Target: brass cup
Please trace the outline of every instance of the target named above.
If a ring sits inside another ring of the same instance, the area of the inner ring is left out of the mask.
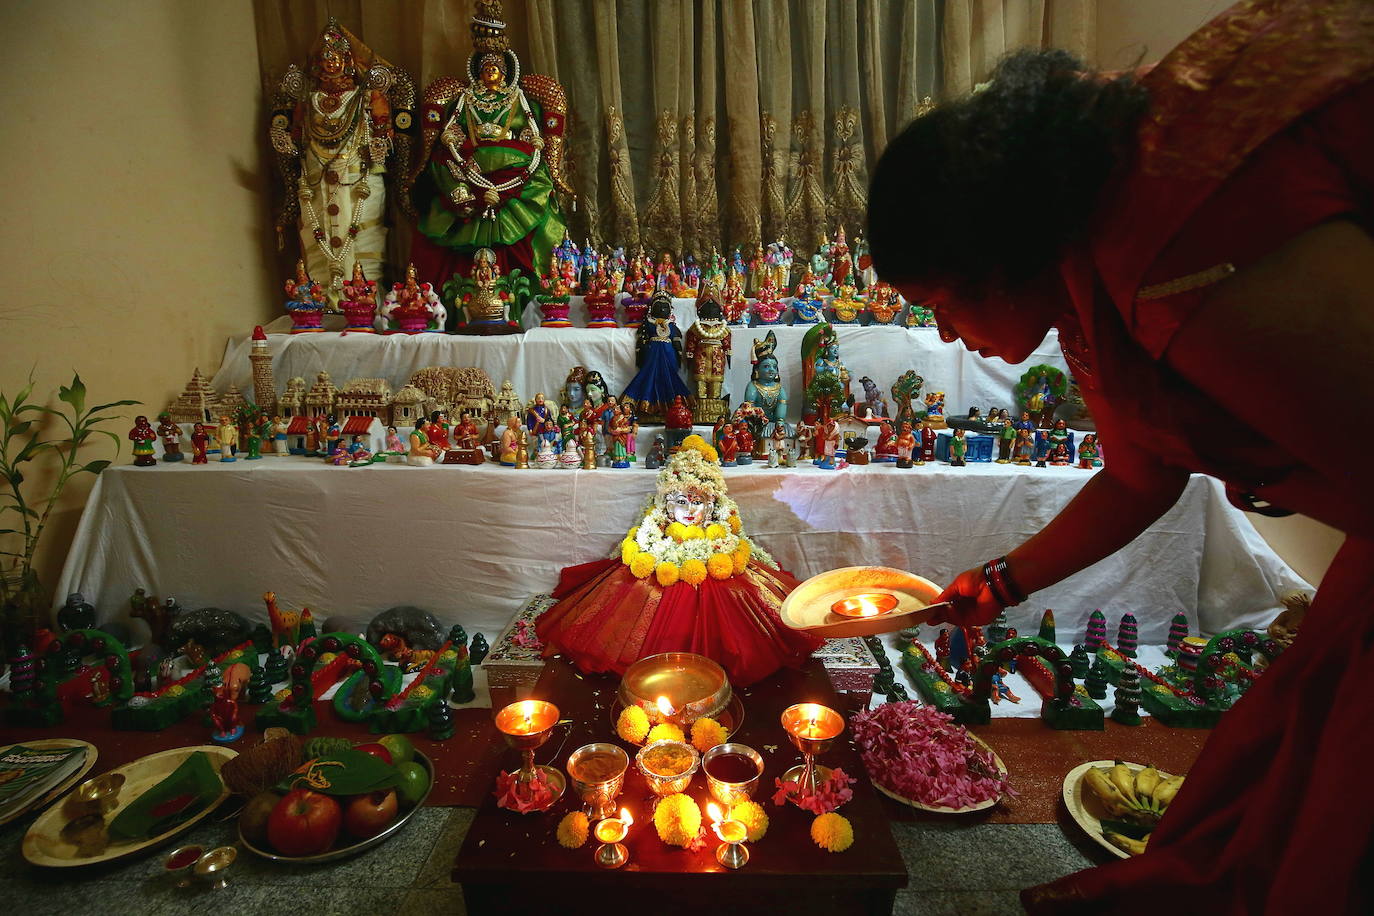
[[[196,876],[209,882],[210,887],[217,890],[227,887],[227,881],[223,874],[235,862],[237,855],[237,848],[233,846],[221,846],[204,853],[196,862],[194,866],[194,872]]]
[[[651,791],[658,796],[665,796],[685,791],[690,784],[693,777],[700,765],[700,753],[688,743],[669,740],[660,740],[649,744],[640,749],[635,758],[636,767],[644,777]],[[653,749],[668,745],[674,745],[687,749],[693,761],[687,770],[675,776],[660,775],[647,768],[644,761],[647,754]]]
[[[205,852],[204,847],[198,844],[194,844],[176,848],[165,859],[164,868],[167,874],[174,879],[178,888],[187,888],[191,886],[194,867]],[[184,865],[174,867],[172,863],[184,855],[191,856]]]
[[[72,820],[91,815],[102,816],[108,813],[116,807],[121,789],[125,781],[125,776],[120,773],[107,773],[100,776],[84,781],[68,797],[64,805],[64,813]]]
[[[577,749],[568,757],[567,770],[574,790],[587,808],[588,818],[594,822],[611,817],[615,814],[614,803],[621,793],[629,758],[626,752],[619,746],[607,743],[592,743]],[[617,758],[619,769],[614,776],[599,782],[587,782],[578,777],[578,764],[588,756],[595,753],[609,753]]]
[[[713,747],[703,755],[701,768],[706,777],[709,791],[716,801],[729,808],[751,799],[760,782],[763,770],[763,760],[759,753],[746,745],[734,743],[727,743]],[[755,776],[748,780],[736,783],[717,779],[711,774],[709,765],[715,758],[725,754],[739,754],[748,758],[755,764],[757,771]]]

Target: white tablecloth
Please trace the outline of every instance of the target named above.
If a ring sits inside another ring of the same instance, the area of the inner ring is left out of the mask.
[[[385,378],[397,391],[416,370],[430,366],[477,367],[487,372],[497,390],[508,379],[524,402],[541,392],[556,400],[571,368],[578,365],[601,372],[613,394],[619,394],[636,374],[634,329],[535,328],[523,334],[484,338],[439,334],[391,335],[327,332],[298,334],[268,333],[275,382],[279,395],[290,377],[303,376],[308,386],[323,369],[338,387],[356,377]],[[945,391],[947,414],[965,414],[970,406],[1013,408],[1012,388],[1028,366],[1043,363],[1068,371],[1053,330],[1026,363],[1013,366],[999,359],[975,358],[961,346],[942,343],[935,329],[837,325],[841,358],[850,373],[853,396],[862,401],[861,377],[871,377],[889,402],[891,385],[902,373],[913,369],[925,379],[924,392]],[[802,403],[801,343],[809,325],[732,329],[732,358],[725,386],[733,406],[741,402],[750,374],[753,341],[775,330],[779,361],[789,399],[789,419],[800,418]],[[233,383],[251,400],[253,392],[248,336],[229,340],[222,365],[211,381],[221,394]],[[693,300],[675,300],[676,317],[684,334],[693,320]]]
[[[316,460],[288,457],[203,466],[114,467],[101,474],[83,516],[56,594],[80,591],[107,617],[125,617],[133,588],[176,597],[184,607],[221,606],[263,620],[262,592],[273,589],[286,607],[309,606],[318,618],[341,613],[361,623],[388,606],[413,603],[493,639],[529,596],[553,589],[561,567],[606,556],[636,521],[657,477],[644,469],[518,471],[497,466],[416,468],[387,464],[355,469],[329,467]],[[750,535],[801,579],[843,565],[878,564],[913,570],[943,584],[956,573],[1011,549],[1047,523],[1094,472],[1073,469],[971,464],[964,468],[935,465],[903,470],[887,464],[841,470],[737,468],[724,470]],[[1228,505],[1217,481],[1196,475],[1175,507],[1126,549],[1043,593],[1009,614],[1011,625],[1032,634],[1044,607],[1055,608],[1061,642],[1079,641],[1089,613],[1100,607],[1113,624],[1125,610],[1137,615],[1142,644],[1163,644],[1171,617],[1181,610],[1205,632],[1268,622],[1281,592],[1306,585],[1273,553],[1243,515]]]

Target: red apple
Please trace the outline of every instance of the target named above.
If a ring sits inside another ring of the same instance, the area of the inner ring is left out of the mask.
[[[354,797],[347,805],[344,815],[344,825],[349,834],[360,839],[366,839],[376,835],[392,823],[398,812],[398,800],[395,790],[384,790]]]
[[[333,847],[340,828],[342,813],[338,802],[330,796],[307,789],[295,789],[282,798],[273,809],[268,818],[267,831],[268,840],[277,851],[286,856],[307,856],[324,852]]]
[[[369,754],[389,765],[393,763],[392,755],[385,745],[378,743],[370,743],[356,746],[354,750]]]

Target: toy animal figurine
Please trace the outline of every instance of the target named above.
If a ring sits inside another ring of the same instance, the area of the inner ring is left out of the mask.
[[[134,459],[133,466],[144,467],[155,466],[157,462],[154,456],[154,442],[157,438],[157,433],[150,424],[146,416],[140,415],[135,418],[135,424],[128,434],[128,438],[134,443],[133,448]]]
[[[165,411],[158,415],[159,424],[156,431],[162,443],[163,451],[162,461],[170,463],[184,461],[184,456],[181,449],[183,434],[180,426],[172,421],[169,413]]]
[[[193,429],[191,440],[193,453],[192,464],[208,464],[208,448],[210,437],[207,427],[201,423],[195,423]]]

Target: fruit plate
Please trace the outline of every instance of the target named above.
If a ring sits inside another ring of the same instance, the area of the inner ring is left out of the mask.
[[[1131,854],[1113,844],[1105,837],[1101,822],[1103,818],[1110,819],[1109,814],[1102,802],[1086,787],[1085,776],[1089,768],[1109,769],[1116,764],[1116,760],[1098,760],[1081,764],[1070,771],[1064,779],[1062,794],[1065,805],[1070,815],[1092,839],[1118,857],[1124,859],[1130,858]],[[1146,765],[1126,762],[1126,766],[1134,773],[1144,769]],[[1171,774],[1160,771],[1160,779],[1170,778]]]
[[[920,810],[945,814],[961,814],[984,810],[993,806],[1000,801],[1001,795],[972,805],[958,808],[930,805],[903,796],[881,785],[877,780],[873,780],[873,784],[881,793],[894,800]],[[1005,779],[1008,773],[1007,768],[998,754],[985,742],[970,732],[969,737],[977,744],[990,753],[1001,777]]]
[[[429,785],[416,804],[399,816],[397,820],[372,837],[322,853],[306,856],[286,856],[255,845],[244,836],[240,825],[239,838],[246,849],[258,856],[276,862],[295,864],[310,864],[323,863],[343,859],[363,852],[384,842],[402,828],[425,803],[434,785],[435,773],[434,763],[424,754],[416,749],[414,759],[423,765],[429,776]]]
[[[714,717],[726,731],[727,739],[731,738],[743,724],[745,714],[743,705],[738,695],[732,695],[725,708]],[[624,708],[618,697],[612,701],[610,712],[611,725],[614,729]],[[685,737],[690,744],[691,734],[690,726],[683,729]]]
[[[98,756],[97,747],[80,739],[59,738],[24,741],[0,747],[0,757],[14,747],[21,746],[38,750],[80,747],[85,749],[85,756],[83,762],[73,773],[46,792],[19,809],[0,819],[0,826],[7,823],[46,805],[61,796],[83,779],[93,767]]]
[[[61,834],[68,821],[61,804],[54,805],[36,819],[23,838],[22,849],[25,858],[33,864],[51,867],[72,867],[114,861],[160,845],[191,828],[214,812],[230,794],[228,786],[222,786],[220,794],[194,816],[157,835],[141,841],[126,841],[111,843],[100,854],[81,856],[77,846],[62,838]],[[148,755],[112,770],[126,777],[116,805],[106,816],[106,822],[112,821],[122,809],[170,775],[194,752],[204,752],[217,775],[224,763],[237,756],[237,752],[226,747],[210,745],[177,748]]]

